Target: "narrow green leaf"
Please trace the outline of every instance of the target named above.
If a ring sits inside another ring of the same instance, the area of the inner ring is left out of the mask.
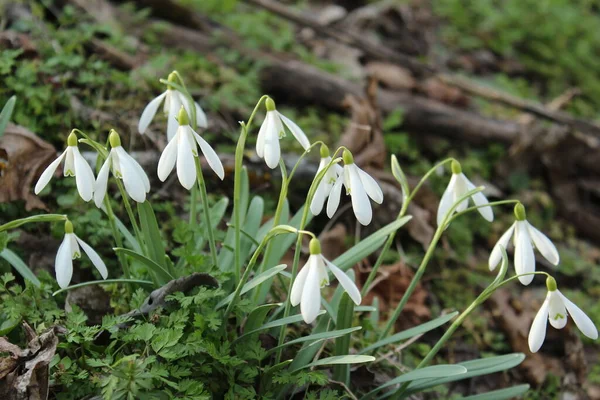
[[[341,300],[336,322],[336,328],[339,330],[347,329],[351,327],[354,313],[354,303],[346,292],[344,293]],[[334,380],[343,382],[347,385],[349,385],[350,371],[348,364],[340,364],[335,366],[334,367],[333,372]],[[334,354],[336,356],[341,356],[349,353],[350,343],[350,335],[338,337],[335,341]]]
[[[69,286],[69,287],[57,290],[51,295],[56,297],[56,295],[66,291],[86,286],[106,284],[120,283],[131,284],[135,284],[149,286],[154,287],[154,283],[152,281],[129,279],[108,279],[104,280],[89,281]]]
[[[242,335],[235,339],[233,343],[234,343],[247,336],[258,332],[273,328],[290,324],[298,322],[303,321],[303,318],[301,314],[295,315],[283,318],[273,321],[267,323],[256,329]],[[323,315],[326,311],[321,310],[318,315]]]
[[[210,217],[211,227],[214,231],[223,218],[227,209],[229,203],[229,199],[227,197],[223,197],[213,205],[210,209]],[[205,234],[198,238],[195,248],[195,252],[200,252],[204,247],[206,243],[206,237],[209,235]]]
[[[435,319],[417,326],[395,334],[379,341],[365,348],[360,350],[359,354],[368,353],[383,346],[401,341],[432,330],[444,324],[454,318],[459,313],[456,311],[449,314],[441,316]]]
[[[464,400],[501,400],[512,399],[521,395],[527,392],[530,388],[530,384],[522,384],[509,388],[492,391],[476,395],[461,398]]]
[[[141,230],[148,253],[150,259],[160,266],[165,267],[165,256],[166,254],[164,244],[162,240],[155,214],[149,201],[145,201],[144,203],[138,203],[138,212],[140,220]]]
[[[9,249],[6,248],[0,252],[0,256],[13,266],[22,277],[27,280],[34,284],[36,287],[40,287],[41,283],[40,282],[33,272],[18,255]]]
[[[307,341],[309,342],[305,342],[301,349],[297,352],[292,363],[289,368],[289,372],[295,370],[302,368],[313,360],[318,351],[320,346],[312,346],[316,343],[312,341]],[[331,315],[327,314],[317,320],[317,325],[311,330],[312,334],[316,334],[320,333],[327,332],[329,328],[333,323]]]
[[[308,364],[301,368],[300,369],[313,367],[326,365],[349,364],[355,364],[371,362],[375,360],[375,357],[362,355],[344,355],[340,356],[335,356],[324,358]]]
[[[244,294],[276,275],[287,268],[287,265],[281,264],[270,269],[258,275],[254,278],[246,283],[241,290],[240,295]],[[217,304],[216,309],[218,309],[230,303],[233,298],[234,293],[232,293]]]
[[[141,254],[129,249],[121,248],[114,248],[115,253],[119,254],[123,254],[129,256],[145,265],[152,273],[156,275],[160,284],[163,285],[176,278],[171,275],[167,269]]]
[[[268,313],[274,308],[282,305],[282,303],[273,303],[261,305],[253,309],[248,316],[245,323],[244,328],[244,332],[249,332],[254,330],[260,327],[264,322]]]
[[[307,336],[303,336],[293,340],[286,342],[281,345],[274,348],[268,350],[267,355],[281,348],[286,347],[291,345],[305,342],[309,341],[312,343],[309,345],[313,345],[324,340],[342,337],[348,335],[348,334],[362,329],[361,325],[356,327],[348,328],[339,330],[327,331],[325,332],[312,334]]]
[[[3,135],[7,125],[10,120],[16,101],[16,96],[13,95],[5,104],[0,114],[0,138]]]

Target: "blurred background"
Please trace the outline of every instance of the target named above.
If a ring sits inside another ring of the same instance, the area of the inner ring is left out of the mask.
[[[538,258],[538,269],[555,274],[563,292],[599,323],[600,319],[600,123],[600,3],[596,0],[392,0],[287,1],[265,0],[82,0],[0,1],[0,106],[12,95],[18,96],[12,123],[0,139],[0,223],[49,209],[67,213],[93,246],[107,240],[109,229],[97,208],[84,204],[74,191],[75,180],[56,180],[37,198],[31,190],[41,172],[65,145],[66,136],[75,127],[104,140],[109,129],[116,128],[141,164],[153,172],[166,140],[163,120],[154,123],[144,137],[137,133],[137,121],[146,103],[165,89],[159,80],[176,68],[208,115],[209,126],[204,135],[216,147],[230,173],[239,120],[246,120],[262,93],[271,95],[283,113],[297,122],[311,139],[352,148],[358,164],[379,178],[387,200],[375,212],[374,225],[359,228],[347,206],[331,220],[321,216],[312,224],[322,235],[325,251],[331,258],[397,216],[402,194],[388,171],[390,155],[395,154],[412,184],[437,162],[450,156],[461,160],[464,172],[477,184],[483,184],[490,199],[518,198],[527,206],[528,219],[556,243],[562,259],[557,268]],[[495,293],[483,309],[471,316],[439,358],[451,362],[514,351],[527,353],[526,361],[513,371],[468,381],[468,387],[448,388],[441,398],[457,391],[475,393],[521,381],[533,385],[527,399],[600,399],[599,346],[584,338],[571,322],[562,332],[549,328],[547,342],[538,354],[529,354],[526,337],[532,320],[547,293],[540,278],[528,287],[510,286]],[[464,309],[493,278],[486,265],[490,250],[514,219],[511,206],[497,209],[495,222],[489,225],[476,214],[454,222],[398,325],[402,329],[424,321],[446,309]],[[438,200],[449,178],[448,172],[439,170],[408,211],[415,219],[398,237],[373,291],[383,315],[397,304],[433,233]],[[35,269],[51,271],[61,232],[38,226],[24,231],[17,240],[19,253]],[[187,193],[171,180],[161,186],[154,177],[154,197],[162,201],[163,230],[170,230],[170,217],[186,212]],[[250,139],[247,156],[253,187],[275,206],[279,179],[257,159]],[[302,164],[292,192],[292,210],[301,206],[318,162],[318,153]],[[230,195],[232,178],[229,173],[224,182],[208,182],[214,196]],[[282,140],[286,161],[293,165],[301,147],[293,140]],[[427,343],[403,353],[399,361],[409,363],[429,350]],[[355,269],[361,282],[369,274],[372,260],[366,260]],[[74,280],[87,280],[85,269]],[[0,269],[8,272],[9,266],[2,261]]]

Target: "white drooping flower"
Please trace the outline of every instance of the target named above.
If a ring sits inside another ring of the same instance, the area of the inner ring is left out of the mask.
[[[186,110],[182,107],[179,112],[178,118],[179,124],[176,134],[169,142],[163,151],[159,160],[158,167],[158,176],[161,181],[165,181],[168,176],[176,165],[178,178],[183,187],[189,190],[195,184],[197,176],[196,165],[194,157],[198,157],[197,145],[199,146],[209,165],[222,181],[224,178],[224,168],[217,154],[211,146],[198,134],[191,128]]]
[[[306,150],[310,147],[310,143],[307,137],[300,127],[294,122],[277,111],[274,102],[271,98],[267,98],[265,102],[267,111],[265,119],[261,126],[257,137],[256,146],[256,151],[258,156],[264,159],[268,167],[272,169],[276,168],[279,163],[281,153],[279,139],[285,136],[284,124],[300,144]]]
[[[343,172],[343,168],[337,164],[334,164],[326,171],[322,179],[319,183],[311,201],[310,209],[313,215],[319,215],[323,208],[325,201],[330,194],[333,187],[338,178]],[[326,145],[322,145],[320,150],[321,158],[316,175],[317,175],[328,166],[332,159],[329,154],[329,150]]]
[[[437,222],[438,226],[442,223],[446,214],[457,201],[468,192],[477,188],[462,172],[461,166],[457,161],[453,160],[451,164],[452,176],[448,185],[440,201],[437,214]],[[488,200],[483,193],[478,192],[469,197],[477,207],[479,205],[478,211],[486,220],[491,222],[494,218],[492,208],[484,205],[489,204]],[[468,198],[463,201],[455,208],[454,212],[460,212],[466,210],[469,200]]]
[[[354,162],[353,156],[348,150],[344,150],[343,155],[344,166],[342,173],[338,177],[330,192],[327,207],[327,214],[329,218],[333,217],[340,203],[341,192],[342,184],[346,189],[346,193],[351,196],[352,205],[354,213],[358,221],[363,225],[368,225],[372,219],[372,210],[369,198],[380,205],[383,201],[383,192],[375,179],[358,167]]]
[[[186,110],[189,116],[194,114],[190,108],[190,102],[183,93],[169,86],[166,91],[162,93],[147,104],[140,118],[138,125],[138,131],[143,135],[156,114],[160,104],[164,101],[163,111],[167,118],[167,135],[169,141],[174,137],[179,126],[176,117],[182,105]],[[196,115],[196,123],[198,127],[205,128],[208,126],[206,115],[197,102],[194,102],[194,106]],[[171,73],[168,78],[169,82],[175,82],[177,78],[175,73]]]
[[[100,208],[106,194],[109,175],[109,171],[112,171],[113,176],[118,179],[122,179],[126,191],[131,198],[137,202],[141,203],[146,200],[146,195],[150,190],[150,182],[145,172],[138,162],[125,151],[121,145],[120,137],[116,131],[110,130],[109,139],[111,150],[107,158],[99,171],[94,188],[94,199],[96,206]]]
[[[357,306],[361,303],[361,296],[360,292],[352,280],[340,269],[325,258],[321,253],[321,247],[318,239],[312,239],[310,243],[310,255],[306,263],[298,274],[292,286],[290,297],[290,301],[292,306],[300,305],[301,313],[306,323],[311,323],[315,320],[319,313],[321,305],[321,296],[320,292],[321,288],[329,284],[329,278],[327,270],[331,271],[346,292]]]
[[[98,254],[86,243],[77,236],[73,231],[73,225],[68,219],[65,223],[65,236],[57,252],[55,263],[56,278],[59,285],[63,289],[69,286],[73,272],[73,260],[81,257],[81,249],[87,254],[90,260],[99,272],[103,279],[107,279],[108,273],[106,266]]]
[[[65,163],[63,172],[64,176],[70,176],[75,177],[78,191],[82,199],[86,202],[92,200],[93,192],[94,175],[90,166],[80,153],[77,144],[77,136],[71,131],[67,141],[67,149],[54,161],[44,170],[35,186],[34,192],[37,196],[46,186],[49,182],[60,164],[64,159]]]
[[[556,248],[549,238],[529,223],[526,219],[526,214],[524,206],[519,202],[514,209],[516,220],[514,224],[502,235],[494,247],[489,258],[489,267],[491,271],[500,263],[502,256],[500,247],[506,249],[513,234],[515,235],[513,241],[515,250],[514,255],[514,264],[517,275],[526,274],[531,275],[519,276],[520,282],[524,285],[530,284],[533,279],[532,272],[535,272],[535,258],[533,249],[534,245],[538,250],[548,261],[554,265],[558,265],[559,261],[559,254]]]
[[[598,331],[592,320],[578,307],[561,293],[557,288],[556,282],[553,277],[548,277],[546,283],[548,292],[545,300],[533,321],[529,334],[528,341],[530,351],[534,353],[540,349],[544,341],[546,334],[547,320],[555,329],[561,329],[566,325],[569,314],[576,325],[584,335],[591,339],[596,340],[598,337]]]

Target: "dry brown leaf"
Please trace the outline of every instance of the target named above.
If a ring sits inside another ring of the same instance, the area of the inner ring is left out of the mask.
[[[41,139],[26,128],[9,123],[3,135],[0,139],[0,156],[6,160],[6,164],[0,172],[0,203],[21,200],[25,200],[26,211],[35,208],[46,208],[44,204],[38,197],[34,195],[32,189],[35,181],[47,165],[56,158],[56,151],[54,147]]]
[[[374,61],[367,64],[366,69],[369,76],[375,79],[387,87],[393,90],[412,90],[416,88],[418,83],[409,70],[402,67],[396,64],[377,61]]]

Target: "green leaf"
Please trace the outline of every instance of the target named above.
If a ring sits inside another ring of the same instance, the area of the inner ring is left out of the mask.
[[[160,231],[154,212],[150,203],[147,200],[143,203],[138,203],[138,211],[142,233],[148,254],[150,259],[162,267],[166,267],[165,262],[165,256],[166,254],[164,244],[161,237]]]
[[[4,336],[7,335],[19,325],[21,321],[21,318],[17,319],[12,319],[4,320],[0,325],[0,336]]]
[[[0,252],[1,252],[7,247],[9,239],[8,234],[7,232],[3,231],[1,232],[0,233]]]
[[[383,346],[401,341],[432,330],[444,324],[454,318],[459,313],[456,311],[449,314],[441,316],[435,319],[393,335],[383,339],[359,351],[359,354],[368,353]]]
[[[268,350],[267,354],[274,352],[279,349],[291,345],[311,341],[311,346],[321,341],[329,339],[342,337],[348,335],[348,334],[362,329],[362,327],[360,326],[355,327],[312,334],[307,336],[303,336],[293,340],[286,342],[281,345]]]
[[[7,125],[10,120],[16,101],[16,96],[13,95],[5,104],[0,114],[0,138],[3,135]]]
[[[274,303],[268,304],[261,305],[253,309],[248,316],[246,322],[244,326],[244,332],[249,332],[256,329],[263,324],[266,317],[270,310],[274,308],[282,305],[282,303]]]
[[[165,268],[157,263],[141,254],[129,249],[121,248],[114,248],[115,253],[129,256],[145,265],[158,279],[159,284],[163,285],[176,278],[170,274]]]
[[[467,400],[502,400],[511,399],[520,396],[525,393],[530,389],[530,384],[522,384],[514,387],[498,390],[488,392],[471,396],[461,398]]]
[[[344,271],[348,269],[371,254],[383,245],[389,234],[397,230],[411,220],[413,216],[405,216],[385,226],[361,241],[331,262]]]
[[[312,361],[319,349],[319,346],[312,346],[315,342],[311,341],[307,341],[302,347],[296,354],[292,363],[289,368],[289,371],[297,370],[303,367]],[[329,327],[333,324],[331,314],[325,316],[318,319],[316,326],[312,330],[312,334],[317,334],[322,333],[328,331]]]
[[[281,264],[270,269],[258,275],[254,278],[246,283],[243,287],[240,293],[240,296],[246,293],[254,288],[258,286],[262,283],[276,275],[287,268],[287,265]],[[230,303],[233,298],[234,293],[232,293],[217,304],[216,309],[218,309]]]
[[[150,281],[143,280],[129,279],[125,279],[119,278],[121,279],[109,279],[103,280],[89,281],[73,285],[66,288],[60,289],[51,294],[55,297],[57,294],[74,289],[86,286],[106,284],[120,283],[133,284],[144,285],[153,287],[155,286],[154,282]]]
[[[341,330],[346,329],[351,327],[354,313],[354,303],[346,292],[344,293],[340,302],[336,322],[336,329]],[[349,385],[350,371],[348,364],[335,365],[333,372],[334,381],[335,380],[343,382],[347,385]],[[350,343],[350,336],[341,336],[335,340],[334,355],[341,356],[349,353]]]
[[[371,362],[375,360],[375,357],[362,355],[343,355],[341,356],[335,356],[324,358],[308,364],[303,367],[297,369],[291,372],[294,372],[300,369],[326,365],[351,364],[355,364]]]
[[[117,228],[121,233],[125,239],[130,245],[132,249],[139,253],[142,253],[142,249],[139,243],[123,223],[116,215],[113,215],[116,223]],[[105,207],[103,205],[102,210],[106,213]]]
[[[223,197],[213,205],[210,209],[210,217],[211,227],[214,231],[223,218],[227,209],[229,203],[229,199],[227,197]],[[204,247],[206,240],[207,235],[203,235],[205,236],[200,237],[196,244],[195,248],[196,252],[200,252]]]
[[[247,336],[258,332],[277,327],[298,322],[303,321],[303,318],[301,314],[297,314],[292,316],[291,316],[272,321],[265,324],[258,328],[243,334],[236,339],[232,342],[234,343]],[[321,310],[318,315],[322,315],[325,314],[325,311]]]
[[[9,249],[6,248],[0,252],[0,256],[13,266],[22,277],[27,280],[34,284],[36,287],[40,287],[41,283],[40,282],[33,272],[18,255]]]
[[[384,383],[365,395],[365,399],[370,397],[375,393],[387,387],[407,382],[419,380],[435,378],[454,377],[458,376],[462,380],[468,369],[460,365],[436,365],[413,370]]]

